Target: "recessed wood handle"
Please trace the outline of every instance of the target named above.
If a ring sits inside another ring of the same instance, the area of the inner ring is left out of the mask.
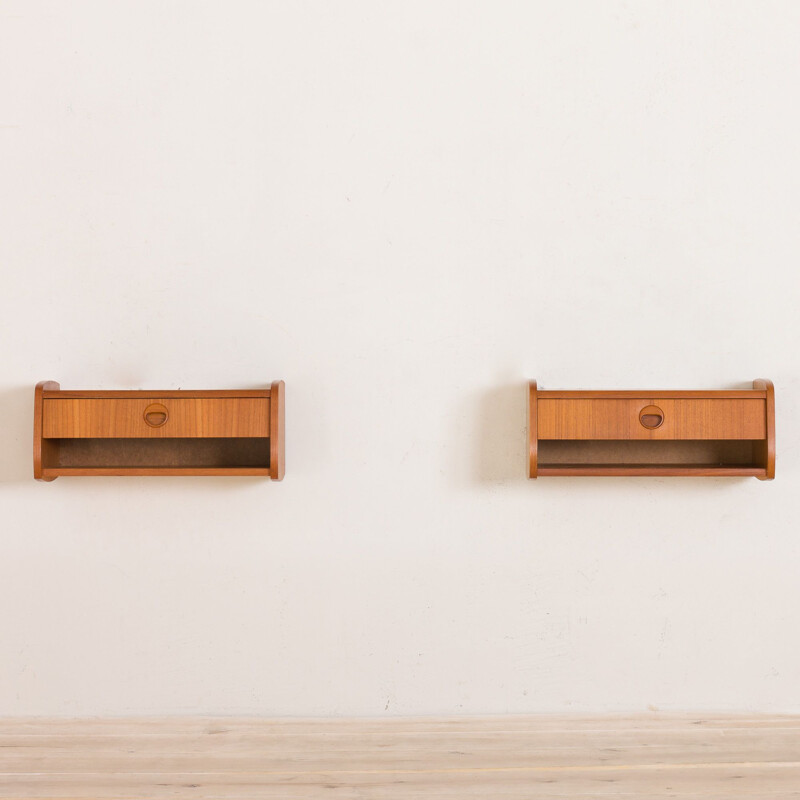
[[[169,415],[167,408],[162,404],[155,403],[146,407],[143,416],[147,425],[156,428],[163,426],[167,422]]]
[[[664,420],[664,415],[662,410],[658,406],[650,405],[643,408],[639,414],[639,420],[642,426],[648,429],[655,429],[661,426]]]

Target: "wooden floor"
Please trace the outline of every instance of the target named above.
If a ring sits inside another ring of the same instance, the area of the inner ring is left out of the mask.
[[[654,715],[633,717],[518,717],[345,720],[275,720],[218,718],[51,720],[0,720],[0,798],[243,798],[374,798],[378,800],[416,798],[495,798],[509,800],[533,798],[626,798],[636,800],[655,798],[759,798],[800,798],[800,717],[776,716],[718,717]]]

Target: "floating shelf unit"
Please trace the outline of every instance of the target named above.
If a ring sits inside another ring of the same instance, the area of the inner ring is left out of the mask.
[[[771,380],[754,380],[752,390],[734,391],[540,391],[532,380],[529,389],[529,476],[750,476],[769,481],[775,475],[775,431],[774,388]]]
[[[281,480],[284,474],[284,382],[279,380],[264,390],[183,391],[62,391],[57,382],[47,381],[36,385],[34,409],[34,478],[50,482],[60,476],[260,476]]]

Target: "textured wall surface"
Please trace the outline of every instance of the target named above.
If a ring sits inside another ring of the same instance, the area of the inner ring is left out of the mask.
[[[290,715],[645,709],[800,710],[800,545],[798,541],[798,288],[800,5],[792,2],[132,2],[0,2],[0,410],[0,714],[252,713]],[[32,386],[44,378],[73,389],[249,388],[281,377],[287,384],[287,475],[283,483],[246,479],[31,479]],[[736,388],[759,376],[774,379],[777,393],[778,479],[525,479],[525,381],[535,376],[544,388]]]

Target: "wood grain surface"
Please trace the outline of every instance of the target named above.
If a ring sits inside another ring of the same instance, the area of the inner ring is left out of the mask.
[[[537,415],[538,405],[537,382],[533,380],[529,382],[528,401],[528,476],[533,479],[537,478],[538,462],[538,424]]]
[[[272,383],[271,387],[269,412],[270,416],[269,428],[270,432],[270,477],[274,480],[279,481],[283,479],[285,472],[285,386],[284,381],[280,380]]]
[[[167,398],[197,397],[208,398],[231,398],[235,397],[252,398],[270,398],[270,389],[244,390],[105,390],[66,390],[52,389],[43,391],[43,399],[117,398],[139,399],[152,397]]]
[[[752,386],[756,390],[764,391],[766,408],[766,438],[759,446],[759,462],[765,469],[763,480],[772,480],[775,476],[776,448],[775,413],[775,395],[773,382],[768,379],[755,379]]]
[[[711,800],[800,798],[800,718],[788,716],[707,716],[650,714],[645,716],[571,716],[340,720],[189,718],[166,719],[0,720],[0,798],[66,798],[86,800],[192,798],[285,799],[326,797],[392,800],[411,798],[501,798],[509,800],[536,798],[610,798]]]
[[[33,448],[33,463],[34,479],[41,481],[52,481],[55,477],[44,475],[44,468],[55,460],[54,445],[42,438],[44,394],[48,391],[58,391],[59,383],[52,381],[40,381],[35,385],[34,402]]]
[[[761,399],[674,399],[655,396],[623,399],[546,399],[540,395],[538,399],[538,439],[651,439],[656,440],[679,439],[763,439],[766,435],[765,401]],[[656,406],[663,411],[664,420],[660,427],[652,429],[644,427],[639,420],[640,411],[649,406]]]
[[[43,404],[43,437],[48,438],[138,438],[205,437],[269,437],[269,398],[202,398],[198,397],[166,398],[159,396],[147,396],[140,399],[115,398],[81,399],[44,399]],[[162,404],[168,411],[168,421],[160,427],[152,427],[145,422],[144,411],[153,404]]]

